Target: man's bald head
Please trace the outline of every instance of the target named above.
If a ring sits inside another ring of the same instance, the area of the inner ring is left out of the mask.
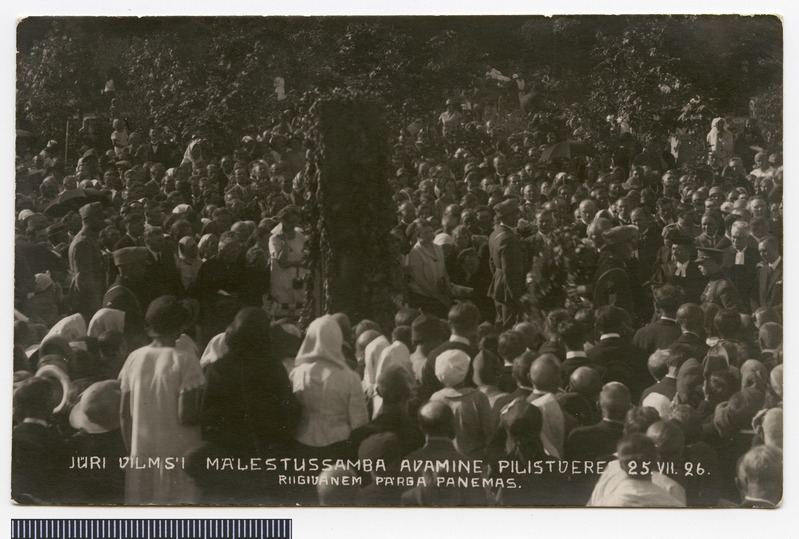
[[[598,394],[600,393],[602,387],[599,372],[592,368],[583,366],[575,370],[570,377],[570,386],[573,391],[583,396],[591,402],[596,402]]]
[[[561,377],[560,362],[554,354],[547,353],[542,355],[535,359],[530,368],[530,379],[533,386],[537,391],[552,392],[556,392],[559,388]]]
[[[603,418],[615,421],[624,421],[627,412],[632,406],[630,390],[623,384],[619,382],[611,382],[604,385],[601,391],[599,399],[599,404]]]
[[[418,414],[418,422],[421,429],[427,437],[446,437],[450,439],[454,437],[454,417],[452,411],[447,404],[442,401],[431,401],[420,408]]]

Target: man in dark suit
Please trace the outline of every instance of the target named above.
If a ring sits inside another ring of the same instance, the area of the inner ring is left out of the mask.
[[[604,385],[599,397],[599,404],[602,414],[602,420],[594,425],[576,428],[570,433],[565,448],[565,459],[570,460],[598,460],[605,457],[610,457],[615,451],[617,443],[623,432],[625,415],[632,405],[629,388],[618,382],[611,382]]]
[[[12,498],[21,504],[52,504],[64,501],[64,489],[68,487],[67,483],[70,460],[68,451],[56,428],[50,422],[53,409],[53,388],[44,377],[31,377],[21,383],[15,390],[13,396],[13,414],[17,424],[12,431],[12,459],[11,476]]]
[[[738,464],[736,482],[740,491],[742,500],[740,507],[747,508],[776,508],[782,499],[783,473],[783,453],[780,449],[766,445],[760,445],[751,449],[743,456]]]
[[[771,236],[761,241],[758,246],[759,251],[762,261],[758,266],[758,282],[759,286],[758,303],[757,307],[772,307],[779,308],[782,304],[783,273],[782,264],[782,260],[779,249],[779,242],[775,237]]]
[[[142,242],[141,238],[144,232],[144,225],[145,219],[143,214],[138,212],[131,212],[124,216],[123,220],[126,231],[126,234],[114,245],[114,250],[123,249],[121,248],[142,246]]]
[[[69,304],[74,311],[80,313],[87,322],[100,307],[102,294],[105,288],[106,271],[104,266],[101,247],[97,239],[98,232],[105,226],[103,208],[99,202],[94,202],[80,207],[80,214],[83,225],[71,243],[68,252],[69,264],[73,277],[73,281],[70,287],[68,298]]]
[[[657,226],[646,208],[642,207],[638,207],[631,212],[631,223],[639,229],[639,241],[637,247],[637,258],[639,262],[639,267],[641,271],[641,280],[644,281],[648,279],[655,265],[658,253],[663,244],[662,229]]]
[[[413,471],[414,463],[446,462],[451,463],[465,462],[469,460],[455,449],[453,441],[455,434],[453,413],[444,401],[433,401],[422,406],[418,413],[418,423],[425,436],[425,446],[410,453],[406,458]],[[479,489],[451,487],[437,485],[436,479],[428,477],[427,485],[418,485],[403,493],[401,498],[404,506],[448,506],[485,505]],[[433,474],[438,477],[446,477],[450,474],[440,469]],[[418,483],[419,478],[426,474],[415,472],[414,483]],[[451,474],[459,477],[470,476],[468,473]]]
[[[617,444],[623,433],[625,415],[632,406],[629,389],[623,384],[618,382],[611,382],[604,385],[599,396],[599,406],[601,410],[602,419],[595,424],[576,428],[570,433],[565,446],[565,459],[569,460],[597,462],[603,460],[607,461],[612,460]],[[570,481],[573,503],[583,505],[588,501],[596,481],[594,475],[572,475]]]
[[[149,298],[148,302],[163,295],[182,296],[182,288],[180,282],[180,277],[176,265],[174,252],[166,241],[163,230],[160,226],[145,225],[143,240],[150,255],[146,279]]]
[[[648,385],[651,378],[647,366],[648,356],[644,350],[628,342],[630,327],[630,314],[622,309],[611,306],[603,306],[597,310],[596,321],[596,328],[600,336],[599,342],[587,352],[587,358],[600,366],[602,382],[606,383],[614,381],[620,382],[629,388],[634,401],[638,400],[644,388]]]
[[[668,347],[672,349],[677,345],[686,345],[690,347],[692,352],[691,357],[698,359],[704,358],[709,349],[704,336],[704,313],[698,305],[691,303],[681,305],[677,312],[676,320],[680,327],[682,334]]]
[[[742,305],[747,312],[757,305],[757,266],[760,261],[757,242],[751,235],[749,226],[746,221],[739,220],[734,222],[731,227],[732,245],[725,249],[723,264],[731,280],[736,287],[741,297]]]
[[[671,239],[671,259],[658,264],[650,282],[654,287],[669,283],[683,290],[685,302],[697,303],[700,301],[700,296],[707,283],[707,278],[703,276],[699,267],[693,259],[694,250],[693,239],[684,234],[674,233]]]
[[[148,306],[147,294],[143,293],[149,257],[147,249],[143,247],[129,247],[117,250],[113,254],[114,262],[118,269],[119,273],[115,281],[105,293],[102,302],[102,306],[125,312],[125,324],[124,331],[127,344],[130,350],[146,345],[149,341],[145,330],[144,315]]]
[[[593,279],[593,304],[595,308],[611,305],[625,310],[630,313],[635,313],[632,287],[633,283],[629,269],[629,264],[634,252],[634,246],[637,241],[638,233],[634,226],[627,225],[614,227],[607,230],[602,234],[604,245],[601,252],[600,262]]]
[[[667,347],[680,336],[681,332],[680,328],[676,321],[676,314],[678,309],[683,302],[683,294],[676,286],[666,284],[653,290],[655,305],[659,314],[659,319],[639,329],[633,339],[633,344],[641,348],[651,355],[655,350]]]
[[[169,168],[177,165],[172,148],[164,141],[162,141],[163,135],[163,130],[159,127],[154,127],[149,130],[149,138],[148,142],[140,146],[136,156],[136,161],[155,163],[160,163]]]
[[[525,289],[524,261],[522,246],[512,227],[517,225],[520,213],[517,199],[513,198],[496,205],[495,210],[498,222],[489,238],[490,266],[493,276],[488,291],[488,296],[494,299],[497,312],[497,324],[504,329],[510,329],[517,321],[520,311],[520,299]]]
[[[477,343],[478,339],[478,327],[480,323],[480,313],[476,306],[468,302],[460,302],[450,308],[448,315],[448,322],[451,333],[450,339],[434,349],[429,353],[422,368],[421,385],[417,393],[418,403],[425,403],[433,393],[444,387],[435,375],[435,365],[436,359],[442,352],[455,349],[466,352],[473,361],[478,351]],[[465,380],[467,384],[472,384],[472,370],[471,364]]]
[[[650,406],[657,409],[661,413],[661,417],[665,417],[663,412],[668,410],[669,406],[677,391],[677,375],[679,370],[683,363],[692,357],[692,349],[687,345],[679,344],[666,351],[668,355],[667,363],[668,367],[668,372],[662,379],[643,391],[640,401],[640,405],[645,406]]]

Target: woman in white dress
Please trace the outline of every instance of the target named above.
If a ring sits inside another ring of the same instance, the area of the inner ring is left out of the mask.
[[[148,308],[145,320],[152,343],[136,350],[129,355],[119,375],[122,396],[121,413],[122,434],[131,457],[126,467],[125,490],[125,503],[167,505],[196,503],[196,488],[189,476],[182,470],[183,454],[201,444],[199,420],[199,404],[204,381],[196,351],[193,346],[187,346],[181,338],[182,332],[193,325],[200,309],[196,301],[179,301],[173,296],[162,296],[153,301]]]

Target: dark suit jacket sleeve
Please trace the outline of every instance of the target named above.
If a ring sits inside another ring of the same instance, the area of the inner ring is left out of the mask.
[[[507,234],[500,240],[499,247],[499,256],[501,261],[506,283],[508,295],[514,300],[518,300],[524,292],[525,278],[523,268],[523,253],[520,240],[512,234]]]

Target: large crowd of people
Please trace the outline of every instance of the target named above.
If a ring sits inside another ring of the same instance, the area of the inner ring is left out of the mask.
[[[83,128],[78,162],[67,167],[59,140],[17,156],[12,497],[20,503],[455,506],[775,507],[782,499],[782,170],[779,153],[769,153],[753,120],[735,137],[720,118],[713,121],[704,157],[686,157],[674,143],[632,134],[626,124],[609,123],[606,145],[593,153],[573,141],[581,134],[556,117],[537,113],[524,133],[507,133],[449,101],[436,130],[405,131],[394,141],[390,179],[398,217],[390,235],[401,266],[392,328],[330,312],[300,327],[305,295],[305,221],[306,153],[301,112],[286,110],[267,130],[244,135],[231,155],[213,155],[207,142],[193,139],[182,153],[160,125],[130,133],[123,119],[114,119],[111,141],[97,140]],[[579,249],[581,265],[553,278],[569,284],[560,305],[541,301],[543,261],[571,258]]]

